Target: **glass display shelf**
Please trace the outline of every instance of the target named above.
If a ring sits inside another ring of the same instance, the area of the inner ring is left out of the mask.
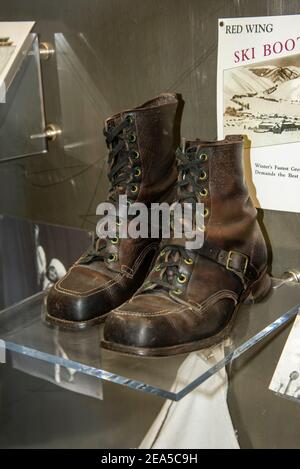
[[[48,325],[44,320],[46,292],[39,293],[0,312],[0,337],[2,349],[2,355],[6,355],[5,360],[13,366],[26,372],[52,381],[63,387],[99,398],[103,397],[101,384],[104,380],[128,387],[135,390],[154,394],[171,400],[178,401],[199,386],[213,375],[251,348],[289,323],[296,315],[300,307],[300,285],[290,281],[273,279],[272,288],[267,298],[258,304],[242,305],[231,334],[224,344],[224,354],[220,360],[220,346],[215,346],[205,350],[194,352],[195,356],[207,360],[207,369],[196,378],[187,379],[174,385],[178,371],[188,354],[170,357],[158,358],[132,357],[105,350],[100,348],[103,325],[76,332]],[[272,341],[267,345],[272,347]]]
[[[36,138],[44,133],[45,129],[45,118],[43,92],[40,59],[40,52],[38,36],[34,33],[29,35],[23,46],[18,58],[14,63],[6,87],[6,98],[4,103],[0,102],[0,139],[1,143],[0,152],[0,162],[27,156],[46,153],[47,151],[47,141],[45,137]]]

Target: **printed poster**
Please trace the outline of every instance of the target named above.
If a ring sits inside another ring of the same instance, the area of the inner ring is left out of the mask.
[[[257,206],[266,209],[294,212],[300,212],[300,15],[283,16],[219,19],[217,98],[218,138],[221,139],[230,134],[243,134],[245,138],[244,160],[246,177],[252,198]]]
[[[282,397],[296,400],[300,403],[300,354],[299,350],[300,336],[300,313],[298,313],[295,321],[284,348],[270,384],[269,389],[273,391]]]

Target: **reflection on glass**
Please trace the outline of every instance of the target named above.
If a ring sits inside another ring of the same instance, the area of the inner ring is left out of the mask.
[[[0,160],[6,160],[26,156],[43,153],[47,152],[47,144],[45,138],[37,139],[30,139],[33,134],[43,133],[45,128],[42,87],[40,66],[39,45],[37,34],[31,34],[25,51],[23,60],[19,67],[11,84],[6,92],[6,102],[0,104]],[[0,67],[1,65],[1,56],[0,58]]]
[[[225,357],[219,361],[213,358],[218,347],[196,352],[200,359],[207,357],[211,360],[212,366],[196,379],[183,383],[174,391],[174,383],[178,371],[187,355],[183,355],[161,358],[147,358],[131,357],[100,349],[102,326],[95,327],[79,332],[65,330],[49,325],[44,321],[45,309],[45,291],[0,312],[0,339],[4,340],[8,351],[13,355],[13,364],[33,374],[41,376],[67,388],[87,393],[87,388],[94,396],[101,397],[99,382],[104,380],[174,400],[179,400],[208,379],[214,374],[278,329],[282,327],[297,315],[300,286],[294,283],[274,280],[271,294],[261,303],[242,306],[230,337],[225,344]],[[86,379],[92,379],[87,383]]]

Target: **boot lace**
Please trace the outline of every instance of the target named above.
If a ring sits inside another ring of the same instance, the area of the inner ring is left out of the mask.
[[[182,294],[184,286],[189,281],[188,274],[180,272],[180,266],[185,264],[192,267],[197,251],[195,250],[188,250],[183,246],[166,244],[159,254],[150,275],[150,279],[144,283],[141,291],[160,289],[178,295]],[[191,147],[184,151],[179,148],[176,152],[177,160],[177,164],[179,175],[177,185],[177,202],[182,203],[190,203],[194,209],[197,202],[203,202],[203,199],[208,196],[208,188],[207,186],[208,174],[205,168],[205,163],[208,159],[208,155],[199,147]],[[205,231],[205,225],[203,220],[203,225],[195,228]],[[208,214],[208,209],[204,209],[204,219]],[[151,279],[152,273],[156,274],[155,279]]]
[[[140,175],[140,168],[135,165],[139,155],[138,151],[131,148],[131,144],[136,142],[136,137],[134,133],[125,133],[124,130],[131,127],[134,121],[133,116],[127,115],[123,121],[117,126],[108,125],[108,128],[103,131],[109,151],[108,154],[108,177],[110,185],[108,201],[114,203],[118,203],[118,196],[124,192],[129,181],[133,179],[137,174],[137,168],[139,171],[138,175]],[[118,244],[118,238],[114,238],[109,240],[99,238],[94,234],[92,244],[88,251],[80,258],[78,264],[88,264],[94,261],[106,260],[109,262],[113,262],[117,261],[117,257],[114,253],[107,256],[106,249],[108,240],[114,244]]]

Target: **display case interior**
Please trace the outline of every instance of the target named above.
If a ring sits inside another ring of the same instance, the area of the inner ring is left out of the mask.
[[[13,64],[13,70],[9,81],[6,88],[5,102],[2,102],[0,106],[0,139],[1,143],[0,152],[0,161],[5,161],[31,155],[40,154],[47,152],[47,141],[44,134],[45,128],[45,120],[43,96],[43,90],[40,65],[40,53],[39,40],[37,34],[30,34],[24,44],[19,60]]]
[[[220,358],[219,345],[202,351],[194,352],[196,361],[204,358],[207,362],[207,369],[195,378],[191,375],[190,379],[181,380],[180,376],[188,354],[171,357],[155,358],[133,357],[100,349],[102,326],[92,327],[83,331],[68,331],[55,326],[50,326],[45,320],[45,292],[39,293],[0,312],[0,336],[2,347],[6,352],[6,359],[15,367],[29,373],[57,383],[77,392],[103,398],[99,380],[109,381],[139,391],[155,394],[161,397],[177,401],[183,398],[225,366],[229,366],[232,362],[250,349],[254,350],[259,343],[270,338],[281,328],[286,327],[296,316],[300,307],[299,300],[299,285],[290,280],[273,279],[272,289],[268,297],[261,303],[242,306],[230,337],[224,344],[224,355]],[[274,371],[277,364],[274,359]],[[82,379],[82,375],[89,377]],[[89,384],[87,389],[87,378]]]

